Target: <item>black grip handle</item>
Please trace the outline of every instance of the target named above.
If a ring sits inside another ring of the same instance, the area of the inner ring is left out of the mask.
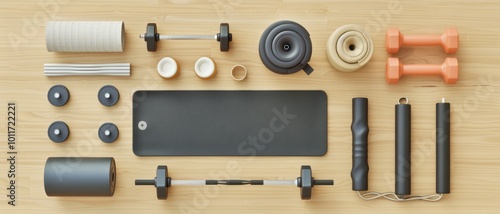
[[[397,104],[395,107],[396,114],[395,125],[396,130],[395,135],[396,140],[395,151],[395,191],[396,195],[411,195],[411,105],[407,104]]]
[[[369,131],[368,122],[368,98],[352,98],[352,122],[351,126],[352,138],[352,168],[351,172],[352,186],[352,190],[357,191],[364,191],[368,190],[368,173],[369,169],[368,160],[368,135]]]
[[[436,104],[436,193],[443,194],[450,193],[450,103],[441,102]]]

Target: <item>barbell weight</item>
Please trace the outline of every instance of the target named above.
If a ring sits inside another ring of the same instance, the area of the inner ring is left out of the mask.
[[[139,36],[145,40],[147,44],[147,49],[149,52],[153,52],[157,50],[157,43],[161,40],[211,40],[209,39],[217,40],[220,44],[220,51],[225,52],[229,51],[229,44],[232,40],[232,35],[229,31],[229,23],[220,23],[220,32],[215,35],[160,35],[157,31],[157,27],[156,23],[148,23],[146,29],[146,33]]]
[[[168,169],[166,165],[158,165],[156,173],[156,178],[149,180],[145,180],[141,179],[135,180],[135,185],[155,185],[158,199],[166,200],[168,196],[168,189],[172,186],[193,186],[216,185],[255,185],[278,186],[296,186],[300,188],[301,199],[308,200],[312,198],[312,188],[316,185],[334,185],[334,180],[315,180],[312,176],[312,170],[310,166],[304,165],[301,168],[300,177],[294,180],[173,180],[168,175]]]

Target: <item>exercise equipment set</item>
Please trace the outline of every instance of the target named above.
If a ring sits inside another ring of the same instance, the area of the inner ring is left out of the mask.
[[[113,196],[115,190],[117,174],[116,173],[116,166],[114,158],[108,157],[91,158],[77,157],[49,157],[45,163],[44,176],[44,188],[47,196]]]
[[[115,142],[119,135],[119,131],[116,125],[112,123],[105,123],[100,126],[98,133],[100,140],[106,143],[110,143]]]
[[[309,33],[304,27],[297,23],[292,21],[278,21],[278,22],[271,24],[262,34],[259,44],[259,56],[264,65],[270,70],[279,74],[290,74],[298,72],[300,70],[304,70],[308,75],[312,73],[314,69],[307,63],[311,60],[312,50],[312,44]]]
[[[220,32],[215,35],[160,35],[157,31],[157,27],[156,23],[148,23],[146,27],[146,33],[139,36],[145,40],[147,44],[147,49],[149,52],[153,52],[157,50],[157,43],[161,40],[217,40],[220,44],[220,51],[225,52],[229,51],[229,44],[232,40],[232,35],[229,30],[229,23],[220,23]]]
[[[46,47],[49,52],[123,52],[125,47],[125,31],[124,22],[120,21],[48,21],[46,27]]]
[[[56,121],[51,124],[48,129],[48,135],[51,140],[56,143],[60,143],[66,141],[70,134],[70,131],[68,125],[64,122],[60,121]]]
[[[139,156],[309,156],[321,156],[327,152],[327,97],[325,92],[321,91],[171,91],[149,91],[136,91],[133,96],[133,152]]]
[[[351,126],[352,136],[352,168],[351,172],[352,184],[352,190],[357,191],[359,196],[365,200],[371,200],[383,197],[389,200],[398,202],[418,200],[431,201],[437,201],[441,199],[443,194],[450,194],[450,104],[445,102],[444,97],[441,103],[436,103],[436,194],[425,196],[411,196],[411,106],[408,98],[400,98],[398,103],[395,107],[396,118],[395,123],[395,193],[361,192],[368,190],[368,134],[369,130],[368,123],[368,98],[353,98],[352,103],[352,122]]]
[[[53,85],[49,90],[47,96],[48,100],[53,106],[57,106],[58,107],[63,106],[69,101],[70,95],[69,91],[65,86],[61,85]]]
[[[326,53],[329,61],[332,66],[338,70],[344,72],[351,72],[359,69],[369,62],[372,56],[374,47],[373,42],[368,32],[360,26],[351,24],[349,25],[345,25],[334,31],[327,41]]]
[[[447,28],[442,35],[402,35],[398,28],[388,28],[386,36],[386,48],[388,53],[393,54],[397,54],[402,46],[441,46],[446,54],[452,54],[457,52],[459,44],[459,34],[457,28]]]
[[[118,102],[120,96],[119,92],[114,86],[110,85],[106,85],[101,88],[98,93],[98,99],[101,104],[108,107],[113,106]]]
[[[261,91],[213,91],[209,90],[189,91],[160,91],[138,90],[133,95],[132,111],[133,151],[136,156],[323,156],[328,150],[328,100],[325,92],[316,90]],[[395,193],[367,192],[369,180],[368,147],[368,98],[352,98],[352,189],[364,200],[383,198],[397,202],[418,200],[437,201],[450,192],[450,104],[444,101],[436,104],[436,193],[426,196],[411,196],[411,106],[407,98],[400,98],[395,108]],[[44,186],[47,196],[113,196],[116,184],[116,165],[113,157],[91,158],[75,158],[59,157],[49,157],[45,163]],[[308,76],[315,70],[309,65],[312,55],[312,43],[309,32],[297,22],[282,20],[272,24],[263,31],[259,41],[259,57],[266,68],[277,74],[292,74],[303,70]],[[120,21],[49,21],[46,28],[46,47],[49,52],[123,52],[125,45],[124,23]],[[135,185],[154,185],[158,199],[167,199],[169,187],[178,186],[233,185],[295,186],[300,188],[300,199],[307,200],[312,199],[312,188],[317,185],[334,185],[334,180],[314,180],[311,167],[307,165],[301,166],[299,178],[288,180],[245,180],[239,179],[217,180],[174,180],[169,176],[167,165],[158,165],[154,180],[135,180]],[[360,69],[370,61],[374,51],[374,43],[367,30],[357,25],[350,24],[338,27],[327,40],[326,54],[329,62],[337,71],[352,72]],[[390,84],[398,83],[402,76],[431,75],[440,75],[448,85],[458,82],[458,59],[448,56],[441,65],[403,65],[398,58],[389,57],[386,63],[386,81]],[[386,35],[386,49],[389,54],[397,54],[402,46],[441,46],[448,55],[458,51],[459,37],[457,28],[449,28],[441,35],[402,35],[397,28],[389,28]],[[46,63],[44,67],[44,76],[102,75],[107,76],[130,76],[131,63],[73,64]],[[148,23],[144,34],[139,35],[145,41],[149,52],[157,51],[159,40],[218,40],[222,52],[229,51],[232,36],[228,23],[221,23],[219,33],[212,35],[159,35],[156,23]],[[191,68],[200,79],[209,79],[216,75],[217,67],[213,59],[201,56]],[[104,85],[97,93],[98,100],[104,107],[111,107],[117,104],[120,98],[119,90],[111,85]],[[162,78],[171,79],[179,75],[179,66],[172,57],[164,57],[157,63],[157,71]],[[68,125],[62,121],[56,121],[50,125],[47,132],[50,140],[59,143],[66,141],[71,133]],[[70,96],[68,89],[62,85],[55,85],[47,92],[47,99],[54,106],[60,107],[68,103]],[[105,143],[113,143],[119,139],[119,129],[114,123],[104,122],[97,130],[98,138]],[[247,67],[237,63],[230,70],[231,77],[236,81],[243,81],[248,75]]]
[[[168,169],[166,165],[158,165],[156,173],[156,177],[151,180],[136,180],[134,185],[155,185],[158,199],[167,199],[168,195],[168,189],[174,186],[193,186],[216,185],[254,185],[277,186],[296,186],[300,188],[300,195],[302,200],[308,200],[312,198],[312,187],[320,185],[334,185],[334,180],[316,180],[312,175],[312,170],[310,166],[306,165],[301,166],[300,177],[294,180],[175,180],[168,176]]]
[[[44,75],[47,76],[86,76],[93,75],[116,76],[130,76],[130,63],[119,63],[97,64],[56,64],[53,63],[49,64],[44,64]]]
[[[458,78],[458,71],[459,69],[458,64],[458,60],[455,58],[446,58],[442,65],[437,65],[416,64],[408,65],[404,65],[400,63],[398,58],[388,58],[386,65],[386,79],[387,83],[392,84],[398,83],[399,79],[403,76],[423,76],[427,75],[438,76],[442,76],[446,84],[453,84],[457,82]]]

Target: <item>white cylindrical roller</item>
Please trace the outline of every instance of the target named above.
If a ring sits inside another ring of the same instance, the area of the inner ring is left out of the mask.
[[[171,180],[171,185],[174,186],[202,186],[206,185],[206,181],[204,180]]]
[[[264,185],[277,186],[295,186],[297,185],[297,181],[295,180],[264,180],[263,183]]]
[[[78,75],[82,76],[89,75],[94,75],[117,76],[130,76],[130,63],[113,63],[109,64],[44,64],[44,72],[45,76],[61,76]]]
[[[48,21],[46,28],[46,47],[49,52],[123,52],[125,44],[125,35],[124,22],[120,21]]]

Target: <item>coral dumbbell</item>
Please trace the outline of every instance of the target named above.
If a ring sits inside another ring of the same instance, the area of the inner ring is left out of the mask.
[[[458,78],[458,62],[456,58],[446,58],[443,64],[439,65],[416,64],[408,65],[404,65],[400,63],[398,58],[388,58],[386,66],[386,79],[387,83],[392,84],[397,83],[402,76],[412,76],[439,75],[443,77],[445,83],[449,84],[453,84],[457,82]]]
[[[401,34],[398,28],[389,28],[386,35],[386,48],[388,53],[393,54],[398,53],[400,47],[405,46],[442,46],[446,54],[452,54],[457,52],[459,44],[459,36],[457,28],[447,28],[442,35],[405,35]]]

